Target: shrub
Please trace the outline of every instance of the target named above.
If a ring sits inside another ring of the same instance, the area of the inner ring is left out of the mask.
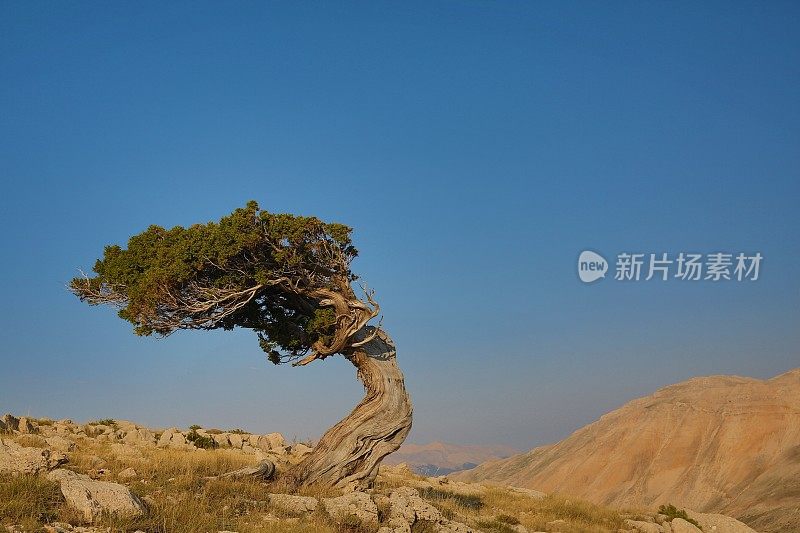
[[[97,425],[116,426],[117,424],[116,420],[115,420],[111,418],[105,418],[107,419],[102,419],[90,422],[89,421],[89,425]]]
[[[671,504],[661,505],[658,511],[659,513],[667,516],[669,521],[671,521],[675,518],[680,518],[687,521],[695,526],[699,529],[702,529],[698,522],[691,518],[689,518],[685,510],[678,510],[675,506]]]
[[[211,437],[204,435],[199,434],[197,431],[201,427],[197,425],[193,425],[189,427],[191,431],[187,434],[186,438],[189,442],[193,443],[196,447],[206,449],[213,449],[217,447],[217,443]]]

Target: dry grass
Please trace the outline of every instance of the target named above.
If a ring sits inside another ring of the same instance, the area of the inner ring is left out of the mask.
[[[154,533],[182,533],[230,530],[239,532],[332,533],[343,531],[358,533],[374,530],[355,521],[344,525],[335,525],[323,509],[302,518],[291,518],[270,507],[266,494],[290,492],[289,487],[281,482],[266,484],[248,480],[240,481],[208,478],[252,464],[256,459],[233,449],[221,449],[197,451],[121,446],[89,439],[81,439],[75,451],[69,453],[68,468],[110,481],[123,482],[116,474],[130,467],[136,469],[137,477],[124,482],[148,504],[148,516],[136,519],[120,519],[105,515],[98,524],[119,532],[141,530]],[[558,528],[565,533],[615,531],[624,524],[620,513],[579,501],[553,496],[538,500],[512,493],[502,488],[490,488],[481,495],[461,495],[439,487],[419,491],[424,498],[440,509],[445,517],[491,533],[509,533],[514,525],[521,524],[533,531],[546,530],[548,521],[565,520]],[[22,476],[17,478],[0,478],[0,524],[18,524],[31,531],[54,520],[80,525],[82,519],[65,506],[57,486],[40,477]],[[331,489],[305,488],[300,493],[318,498],[337,496],[339,492]],[[407,484],[409,480],[381,478],[377,488],[387,494],[395,486]],[[432,524],[414,524],[413,533],[424,533],[432,528]],[[18,435],[13,440],[34,446],[37,440]],[[381,515],[385,517],[389,509],[382,509]]]

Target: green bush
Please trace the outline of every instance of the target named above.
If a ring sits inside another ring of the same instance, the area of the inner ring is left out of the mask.
[[[696,526],[697,528],[702,530],[702,528],[696,520],[689,518],[685,510],[681,509],[682,510],[677,509],[674,505],[670,504],[665,505],[661,505],[658,510],[659,514],[667,515],[668,521],[672,521],[675,518],[680,518]]]
[[[211,437],[204,435],[199,434],[197,430],[202,428],[198,425],[193,425],[189,427],[190,431],[187,435],[186,438],[189,442],[193,443],[196,447],[206,449],[213,449],[218,446],[216,442]]]
[[[105,419],[102,419],[90,422],[89,421],[89,425],[97,425],[116,426],[117,424],[116,420],[109,418]]]

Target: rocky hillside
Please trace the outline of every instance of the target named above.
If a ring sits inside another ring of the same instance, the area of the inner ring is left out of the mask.
[[[574,496],[605,505],[620,507],[642,506],[647,508],[669,503],[709,512],[721,512],[738,518],[759,530],[780,532],[800,531],[800,368],[768,380],[726,376],[703,377],[666,387],[647,397],[634,400],[585,427],[555,445],[541,447],[507,459],[488,462],[454,477],[463,481],[500,483]]]
[[[118,531],[166,533],[195,532],[368,533],[483,532],[488,533],[565,532],[699,533],[700,529],[722,533],[752,533],[751,529],[728,517],[695,513],[689,510],[622,512],[581,501],[522,488],[496,487],[415,475],[403,465],[382,467],[373,491],[344,493],[331,489],[311,488],[292,493],[279,477],[266,481],[252,475],[265,458],[281,472],[300,461],[310,449],[302,444],[289,444],[278,434],[256,435],[238,430],[224,431],[203,428],[152,430],[129,422],[105,420],[85,424],[5,416],[0,431],[0,531],[18,532],[29,531],[92,533]]]
[[[399,450],[386,458],[385,463],[392,465],[404,463],[415,473],[427,476],[438,476],[445,475],[458,471],[472,468],[483,462],[510,457],[519,452],[509,446],[501,445],[482,446],[474,445],[461,445],[438,442],[434,442],[423,445],[411,443],[404,443]]]

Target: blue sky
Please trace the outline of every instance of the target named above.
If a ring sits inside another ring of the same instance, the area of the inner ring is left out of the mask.
[[[730,374],[769,377],[800,365],[800,234],[800,61],[799,4],[788,2],[686,2],[534,3],[466,2],[266,3],[0,3],[0,174],[2,181],[2,306],[0,310],[0,411],[73,419],[126,418],[157,426],[192,424],[282,432],[289,437],[316,437],[350,410],[362,393],[347,361],[331,359],[300,369],[269,365],[251,332],[180,333],[164,340],[136,337],[112,310],[82,306],[64,287],[80,268],[89,269],[107,243],[121,243],[153,223],[168,227],[216,219],[253,198],[269,210],[308,214],[352,225],[361,255],[353,267],[376,290],[415,404],[414,442],[509,443],[522,449],[555,440],[632,398],[695,375]],[[584,248],[612,257],[619,252],[762,252],[761,279],[751,283],[578,281],[575,261]]]

